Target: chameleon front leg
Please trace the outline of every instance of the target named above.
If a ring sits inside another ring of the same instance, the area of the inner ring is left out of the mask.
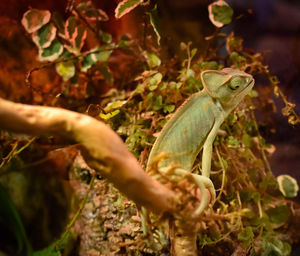
[[[221,124],[223,123],[224,119],[223,117],[218,117],[220,118],[216,118],[212,129],[211,130],[206,139],[203,147],[202,160],[202,176],[209,178],[210,176],[211,167],[211,163],[212,153],[213,143]]]
[[[218,131],[220,126],[223,123],[224,119],[221,115],[221,117],[216,119],[214,123],[213,127],[207,137],[203,147],[202,160],[202,175],[199,176],[195,178],[195,181],[200,189],[202,194],[202,199],[200,204],[194,213],[194,217],[196,218],[203,212],[207,205],[209,196],[205,188],[209,188],[208,189],[211,195],[211,200],[213,203],[216,197],[216,193],[213,185],[210,179],[211,163],[212,153],[213,143]],[[207,187],[205,186],[208,185],[207,180],[209,180],[212,185]]]

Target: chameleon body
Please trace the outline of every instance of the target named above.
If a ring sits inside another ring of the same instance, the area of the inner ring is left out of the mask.
[[[208,204],[209,195],[206,189],[208,189],[214,202],[215,196],[215,190],[213,184],[209,178],[210,174],[212,150],[212,145],[220,126],[228,115],[240,102],[244,97],[252,88],[254,84],[254,80],[252,76],[242,71],[226,68],[219,71],[213,70],[205,71],[201,73],[201,78],[204,89],[187,99],[166,124],[163,129],[160,135],[155,142],[148,158],[147,169],[151,169],[151,165],[159,154],[165,153],[167,157],[160,161],[158,167],[163,173],[172,163],[181,167],[176,169],[176,174],[183,175],[192,175],[194,182],[199,186],[202,196],[201,202],[193,217],[198,217]],[[202,158],[202,175],[192,174],[191,171],[196,158],[202,148],[203,149]]]

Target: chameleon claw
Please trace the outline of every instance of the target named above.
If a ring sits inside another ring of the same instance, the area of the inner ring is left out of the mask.
[[[208,189],[211,196],[211,201],[213,204],[216,198],[216,194],[214,186],[211,180],[208,178],[207,177],[195,174],[192,174],[195,182],[199,188],[201,192],[202,196],[202,199],[200,204],[196,210],[195,209],[194,216],[195,218],[199,217],[200,214],[204,211],[208,204],[208,197],[209,199],[208,192],[205,190]]]
[[[202,198],[200,204],[196,210],[195,211],[193,215],[194,218],[200,217],[199,216],[204,210],[207,206],[208,202],[208,194],[205,187],[203,182],[197,179],[195,181],[199,188],[201,192]]]
[[[211,201],[213,204],[216,198],[216,194],[215,190],[214,185],[210,179],[204,176],[199,175],[195,174],[193,174],[194,179],[197,184],[203,183],[206,189],[208,189],[211,195]]]

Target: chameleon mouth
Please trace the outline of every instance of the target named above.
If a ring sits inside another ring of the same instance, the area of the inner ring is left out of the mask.
[[[241,96],[239,95],[243,95],[246,90],[247,92],[244,96],[247,94],[254,85],[255,80],[252,78],[251,78],[247,85],[238,93],[230,100],[230,102],[235,101],[233,100],[237,98]]]
[[[253,78],[252,79],[251,78],[249,82],[237,95],[237,96],[241,94],[250,87],[252,87],[250,89],[254,86],[254,82],[255,82]]]

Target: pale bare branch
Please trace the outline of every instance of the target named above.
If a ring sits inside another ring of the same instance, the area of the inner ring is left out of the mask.
[[[86,115],[59,108],[27,105],[18,103],[14,103],[0,98],[0,128],[18,133],[37,135],[50,135],[59,136],[70,140],[79,143],[83,156],[90,167],[96,170],[96,172],[105,177],[117,187],[122,192],[137,203],[146,207],[155,212],[162,212],[166,211],[175,212],[178,201],[174,192],[168,189],[145,173],[135,158],[129,151],[119,136],[108,126],[102,122],[96,119]]]

